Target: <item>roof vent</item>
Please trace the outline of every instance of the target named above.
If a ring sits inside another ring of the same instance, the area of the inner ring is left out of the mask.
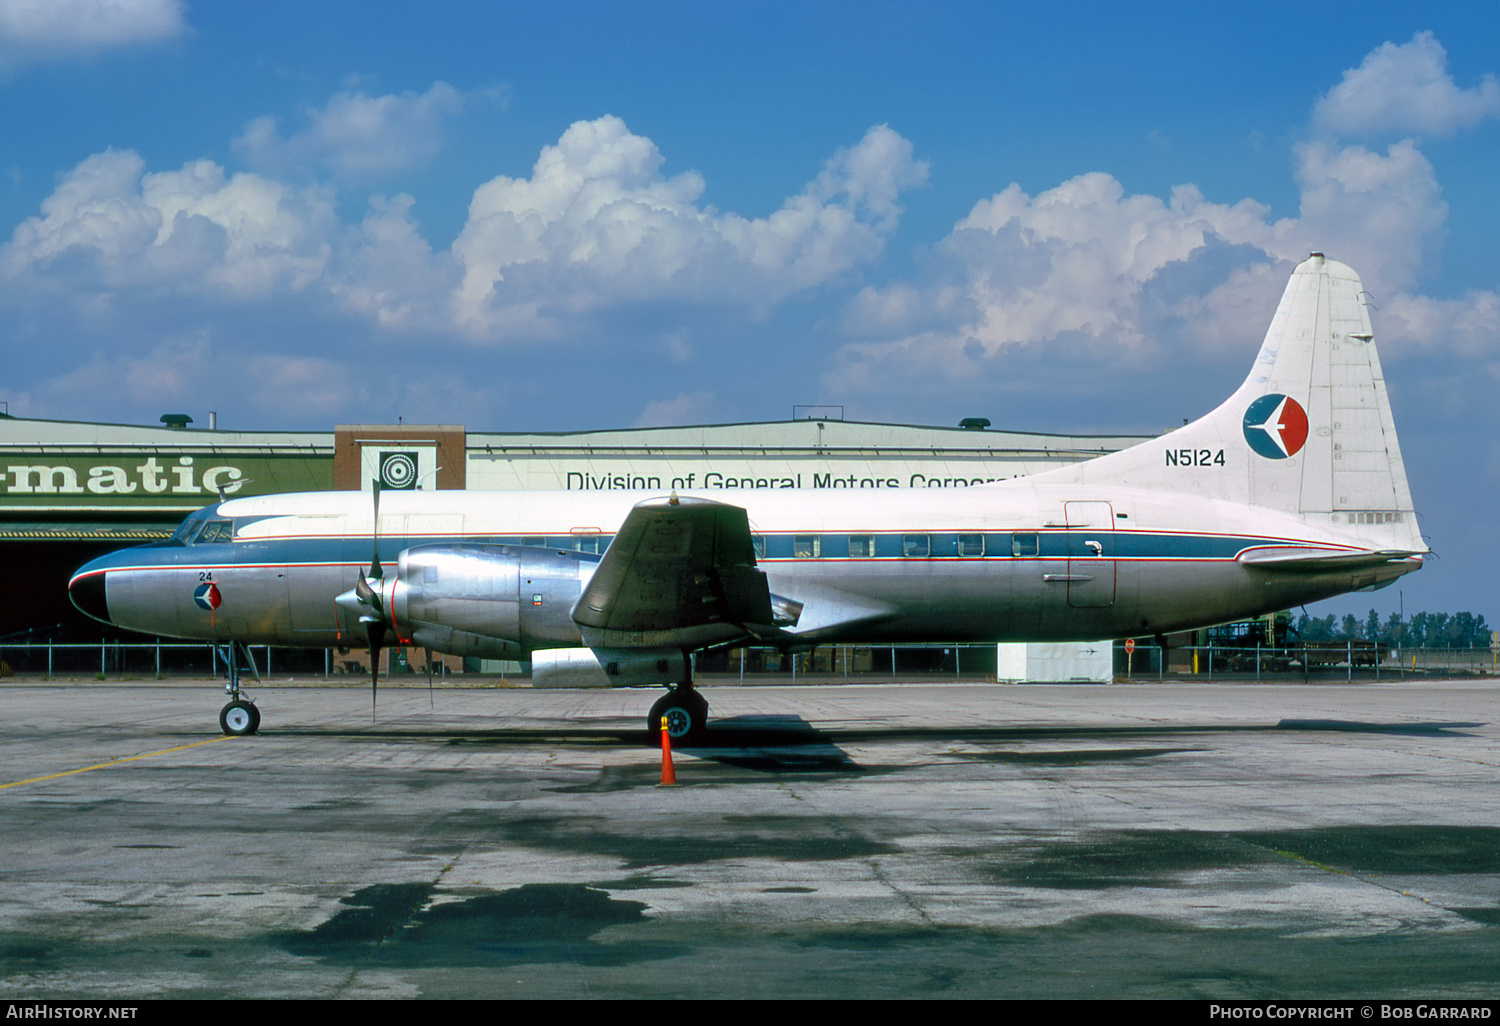
[[[193,423],[193,418],[186,414],[165,414],[160,417],[160,422],[170,429],[177,430],[185,430],[188,424]]]
[[[969,430],[983,430],[991,426],[991,422],[989,419],[980,417],[971,417],[962,419],[959,424],[961,428]]]

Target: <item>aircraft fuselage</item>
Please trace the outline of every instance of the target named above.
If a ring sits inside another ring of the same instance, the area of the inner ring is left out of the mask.
[[[713,499],[747,509],[760,567],[774,596],[800,604],[801,616],[789,632],[806,641],[853,643],[1104,639],[1155,633],[1254,616],[1362,587],[1376,587],[1420,566],[1420,558],[1291,574],[1267,574],[1244,561],[1247,552],[1290,549],[1323,555],[1370,552],[1369,539],[1272,510],[1121,487],[1042,486],[1020,479],[993,485],[900,492],[752,491],[714,493]],[[371,562],[373,525],[370,494],[342,491],[231,500],[193,514],[173,541],[114,552],[81,569],[70,588],[82,609],[124,627],[157,635],[304,647],[361,646],[365,635],[355,616],[335,604]],[[634,504],[653,493],[454,492],[386,492],[380,513],[379,560],[393,578],[400,552],[426,546],[489,546],[514,569],[474,595],[465,614],[494,645],[454,647],[466,653],[521,657],[530,650],[586,644],[569,613],[618,525]]]

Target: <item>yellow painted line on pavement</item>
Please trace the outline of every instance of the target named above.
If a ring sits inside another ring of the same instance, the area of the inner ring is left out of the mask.
[[[0,784],[0,790],[17,786],[45,781],[107,768],[116,767],[126,763],[160,756],[230,739],[229,734],[206,740],[155,752],[132,756],[94,765],[29,779]]]

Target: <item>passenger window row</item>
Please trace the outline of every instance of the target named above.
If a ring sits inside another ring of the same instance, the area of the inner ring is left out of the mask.
[[[756,559],[808,559],[951,558],[1034,557],[1044,554],[1036,532],[1015,533],[930,533],[812,534],[757,534],[752,536]],[[614,536],[589,534],[569,536],[500,536],[470,541],[548,548],[589,553],[604,553]],[[1066,554],[1060,550],[1049,555]]]
[[[888,558],[950,558],[1035,557],[1041,554],[1038,534],[1034,532],[1019,533],[917,533],[766,535],[753,535],[757,559],[807,559],[830,558],[865,559]]]

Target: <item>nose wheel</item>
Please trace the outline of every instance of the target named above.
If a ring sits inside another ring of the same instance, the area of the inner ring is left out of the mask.
[[[248,700],[239,699],[227,703],[220,712],[219,722],[224,735],[237,736],[252,735],[256,733],[260,724],[260,714],[258,708]]]

